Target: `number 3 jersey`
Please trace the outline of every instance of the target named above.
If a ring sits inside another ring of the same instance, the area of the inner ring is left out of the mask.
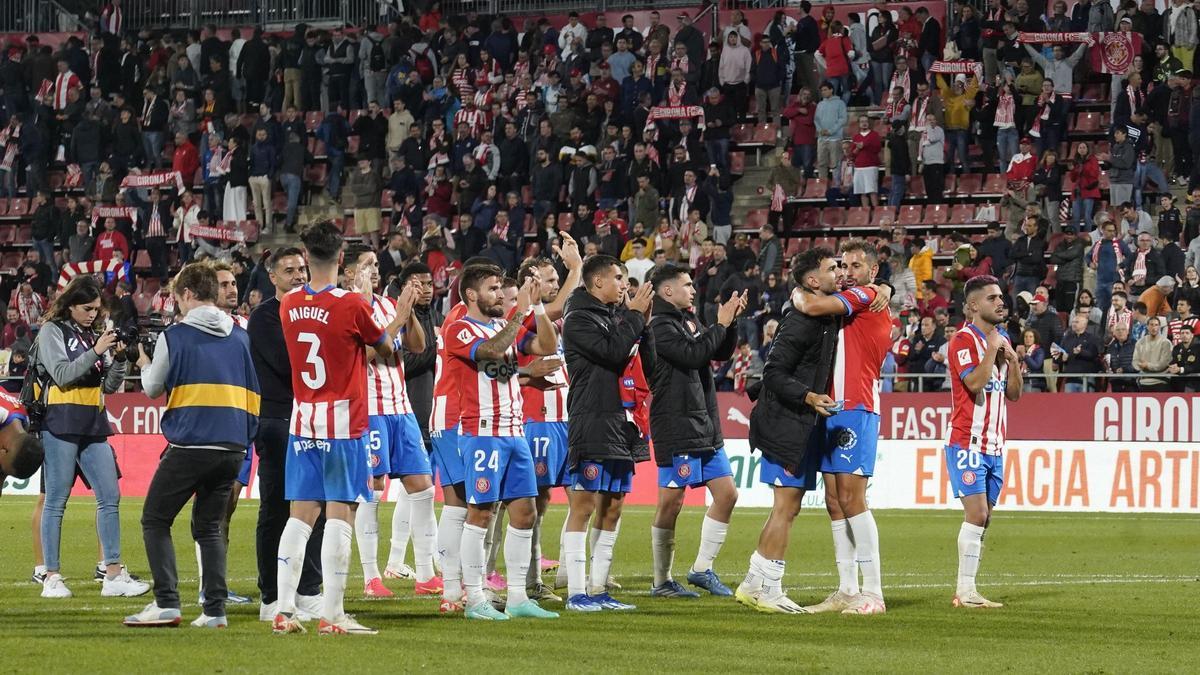
[[[385,332],[374,320],[371,307],[361,295],[331,286],[317,292],[306,285],[286,294],[280,304],[280,317],[292,368],[293,402],[290,434],[301,438],[331,440],[338,439],[358,439],[368,430],[368,419],[365,347],[379,345],[385,338]]]
[[[523,436],[523,402],[518,375],[518,362],[519,348],[530,336],[523,326],[515,339],[500,361],[475,361],[476,351],[480,345],[494,337],[507,323],[498,319],[484,324],[466,316],[446,326],[444,334],[447,360],[445,365],[449,374],[459,387],[460,432],[478,436],[506,437]]]
[[[971,394],[962,381],[979,365],[987,351],[986,335],[977,327],[969,322],[953,336],[947,346],[952,395],[952,407],[948,445],[987,455],[1000,456],[1004,448],[1007,418],[1005,393],[1008,371],[1004,358],[998,355],[986,383],[978,394]],[[997,328],[1005,338],[1008,343],[1008,337],[1002,329]],[[1005,348],[1011,349],[1011,342]]]

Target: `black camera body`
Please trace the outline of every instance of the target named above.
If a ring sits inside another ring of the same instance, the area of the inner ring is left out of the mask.
[[[119,326],[115,329],[117,340],[126,346],[124,354],[126,360],[136,363],[139,357],[138,346],[141,345],[147,355],[152,358],[158,335],[169,326],[160,316],[150,316],[148,317],[140,317],[136,324],[131,322]]]

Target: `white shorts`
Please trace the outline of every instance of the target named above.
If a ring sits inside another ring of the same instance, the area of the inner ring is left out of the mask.
[[[853,188],[854,194],[870,194],[878,192],[878,167],[870,167],[868,168],[855,168],[853,176]]]

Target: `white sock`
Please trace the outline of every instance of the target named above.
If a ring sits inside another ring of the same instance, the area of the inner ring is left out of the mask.
[[[38,575],[42,575],[46,574],[46,567],[43,563],[43,565],[35,565],[34,573]]]
[[[963,522],[958,537],[959,564],[957,582],[957,593],[961,594],[976,591],[976,576],[978,571],[982,549],[982,541],[985,528]]]
[[[855,545],[855,558],[862,575],[862,590],[882,598],[881,577],[881,566],[877,526],[872,511],[868,510],[846,520],[848,525],[853,534]]]
[[[197,565],[197,572],[199,583],[199,591],[202,595],[204,591],[203,580],[203,567],[201,553],[201,549],[199,543],[195,541],[195,553]]]
[[[526,577],[531,558],[532,534],[532,529],[517,529],[509,524],[504,544],[504,558],[507,575],[507,602],[510,606],[522,603],[528,599],[526,588]]]
[[[839,591],[848,595],[857,595],[859,591],[858,570],[855,560],[855,543],[854,534],[850,529],[845,519],[831,521],[831,528],[834,542],[835,560],[839,576]]]
[[[568,595],[570,597],[586,593],[586,534],[582,532],[566,531],[563,535],[560,566],[566,568]]]
[[[785,571],[786,561],[782,560],[772,560],[764,558],[759,562],[764,576],[763,591],[764,595],[770,597],[774,597],[783,594],[782,581]]]
[[[591,526],[590,525],[588,531],[587,550],[594,553],[601,530]]]
[[[411,504],[411,530],[412,534],[416,581],[421,582],[429,581],[434,575],[433,555],[436,544],[437,533],[432,514],[433,510],[434,489],[432,486],[424,490],[408,495],[406,500]]]
[[[321,548],[322,577],[324,594],[323,599],[322,618],[331,622],[338,620],[344,613],[343,602],[348,581],[354,527],[351,523],[336,519],[327,519]]]
[[[532,587],[538,584],[541,580],[541,564],[542,560],[541,539],[541,525],[543,521],[543,515],[540,514],[535,516],[534,523],[531,532],[531,549],[530,558],[525,581],[527,587]]]
[[[562,588],[568,586],[566,545],[567,527],[570,517],[569,509],[564,519],[562,527],[560,531],[560,545],[559,552],[560,564],[558,569],[556,570],[554,588]]]
[[[742,583],[750,592],[759,591],[763,589],[765,580],[765,568],[767,560],[755,550],[750,557],[748,571]]]
[[[483,592],[485,557],[485,540],[487,529],[469,524],[463,524],[461,554],[462,576],[463,585],[465,589],[467,606],[471,606],[487,600]]]
[[[496,571],[502,540],[504,517],[506,509],[500,507],[493,516],[487,530],[487,535],[485,539],[486,563],[485,576],[489,576]]]
[[[437,545],[443,573],[444,586],[443,599],[454,602],[460,601],[463,596],[461,558],[460,559],[462,534],[467,513],[467,508],[455,506],[443,506],[438,531]]]
[[[594,595],[604,593],[605,591],[613,556],[613,551],[617,537],[617,531],[600,531],[591,557],[591,572],[589,594]]]
[[[384,492],[376,490],[372,492],[372,502],[359,504],[355,516],[354,529],[361,564],[363,571],[364,582],[369,582],[374,579],[381,577],[378,565],[378,543],[379,537],[378,508]],[[322,549],[324,551],[324,543]]]
[[[651,530],[653,565],[653,585],[657,587],[672,579],[671,572],[675,550],[674,530],[651,526]]]
[[[282,533],[277,551],[277,613],[291,615],[295,613],[296,593],[304,561],[306,546],[312,531],[311,526],[296,518],[289,518]]]
[[[702,573],[712,568],[726,538],[728,528],[728,524],[716,520],[706,515],[703,521],[701,533],[701,540],[696,558],[691,569],[694,572]]]
[[[411,530],[411,498],[401,486],[397,493],[391,525],[390,551],[386,568],[397,570],[403,565],[407,555],[408,543]]]

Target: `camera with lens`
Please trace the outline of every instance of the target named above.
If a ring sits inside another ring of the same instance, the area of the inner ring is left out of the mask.
[[[153,358],[153,352],[159,334],[169,326],[162,317],[154,315],[147,317],[139,317],[137,323],[129,322],[115,328],[117,340],[125,345],[124,358],[129,361],[136,363],[140,355],[138,349],[139,343],[149,358]]]

